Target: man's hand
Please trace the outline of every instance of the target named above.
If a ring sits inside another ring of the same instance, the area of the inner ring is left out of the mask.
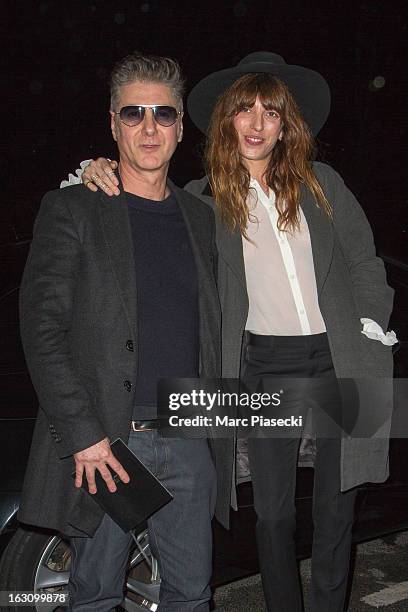
[[[106,483],[108,490],[113,493],[117,489],[107,465],[115,472],[124,483],[128,483],[130,478],[126,471],[112,453],[109,443],[108,438],[106,438],[96,444],[75,454],[74,455],[76,469],[75,484],[77,488],[81,487],[84,471],[88,484],[89,493],[94,494],[97,492],[95,480],[95,470],[98,469]]]
[[[99,187],[109,196],[121,194],[118,188],[119,182],[114,172],[118,167],[118,163],[115,161],[110,161],[102,157],[92,161],[84,170],[82,177],[83,184],[91,190],[97,192]]]

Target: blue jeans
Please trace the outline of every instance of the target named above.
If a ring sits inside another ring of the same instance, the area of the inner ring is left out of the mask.
[[[207,441],[203,439],[174,439],[162,438],[157,431],[130,432],[129,447],[146,466],[154,473],[173,495],[174,499],[150,518],[148,524],[150,547],[159,564],[161,580],[159,612],[176,611],[208,611],[211,593],[209,585],[212,568],[212,541],[211,520],[215,510],[216,486],[215,471]],[[123,599],[125,575],[132,538],[121,530],[106,514],[94,537],[71,538],[72,559],[69,586],[71,612],[113,612]]]

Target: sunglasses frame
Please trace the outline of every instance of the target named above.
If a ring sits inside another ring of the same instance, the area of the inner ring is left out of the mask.
[[[126,105],[119,110],[121,111],[112,111],[117,115],[118,115],[121,122],[128,127],[135,127],[139,125],[144,121],[145,117],[145,109],[148,108],[152,109],[153,118],[157,124],[163,127],[170,127],[176,123],[179,117],[183,117],[183,112],[178,110],[174,107],[169,105]],[[143,115],[139,123],[132,125],[127,124],[120,116],[121,112],[127,108],[131,108],[144,109]],[[164,125],[159,122],[156,117],[156,110],[161,108],[170,108],[176,110],[176,117],[174,122],[168,125]]]

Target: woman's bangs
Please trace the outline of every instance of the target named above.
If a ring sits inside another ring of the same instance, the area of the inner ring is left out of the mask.
[[[265,109],[269,110],[273,109],[281,113],[284,107],[284,92],[280,82],[274,76],[267,74],[250,74],[243,77],[234,84],[235,88],[235,95],[230,97],[231,103],[231,115],[235,115],[244,108],[251,108],[254,104],[258,95],[261,102]]]
[[[285,106],[285,94],[284,87],[281,82],[272,75],[261,74],[258,83],[258,92],[257,92],[261,102],[265,109],[270,110],[276,110],[281,114]]]
[[[256,98],[258,94],[258,89],[254,81],[250,81],[244,85],[243,83],[241,87],[237,88],[234,95],[230,97],[231,105],[231,115],[235,115],[245,108],[249,108],[253,106],[255,102]]]

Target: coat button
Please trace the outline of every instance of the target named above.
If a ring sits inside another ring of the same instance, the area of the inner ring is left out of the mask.
[[[132,384],[129,380],[125,380],[123,384],[124,384],[124,388],[129,392],[130,392],[132,388]]]
[[[134,350],[133,341],[131,340],[127,340],[126,345],[126,349],[129,351],[133,352]]]

